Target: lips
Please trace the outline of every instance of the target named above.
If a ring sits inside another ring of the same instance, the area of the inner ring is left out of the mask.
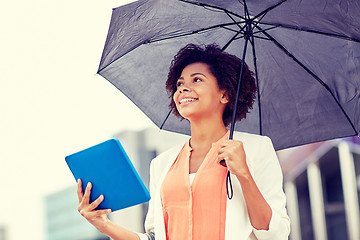
[[[181,98],[179,101],[180,106],[181,104],[193,102],[199,99],[197,98],[187,97],[183,97],[185,98]]]

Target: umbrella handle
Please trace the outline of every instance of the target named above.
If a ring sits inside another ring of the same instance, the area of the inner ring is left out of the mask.
[[[220,163],[221,166],[226,167],[227,167],[225,160],[221,160]]]
[[[231,180],[230,175],[230,171],[228,171],[226,181],[226,186],[228,199],[230,199],[231,200],[233,196],[233,189]],[[224,167],[227,167],[225,160],[224,159],[220,161],[220,165]]]

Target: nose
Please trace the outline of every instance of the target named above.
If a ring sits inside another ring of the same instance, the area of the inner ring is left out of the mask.
[[[178,89],[179,93],[188,92],[190,91],[190,88],[184,85],[180,86]]]

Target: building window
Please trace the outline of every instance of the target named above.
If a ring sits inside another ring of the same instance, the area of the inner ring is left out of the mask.
[[[359,203],[359,207],[360,205],[360,153],[358,154],[354,153],[353,155],[354,159],[355,170],[357,186],[358,197]]]
[[[324,201],[325,216],[326,220],[328,240],[348,239],[348,235],[346,221],[345,209],[343,193],[341,173],[340,168],[339,155],[338,148],[334,147],[319,159],[319,165],[322,177]]]
[[[304,172],[296,178],[295,183],[297,188],[298,198],[299,215],[300,219],[301,233],[302,239],[310,240],[314,240],[314,235],[312,221],[310,202],[308,183],[307,175],[306,172]]]

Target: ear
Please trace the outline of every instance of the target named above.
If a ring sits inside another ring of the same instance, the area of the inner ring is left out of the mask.
[[[227,95],[224,91],[223,94],[222,94],[220,102],[224,104],[226,104],[230,101],[229,100]]]

